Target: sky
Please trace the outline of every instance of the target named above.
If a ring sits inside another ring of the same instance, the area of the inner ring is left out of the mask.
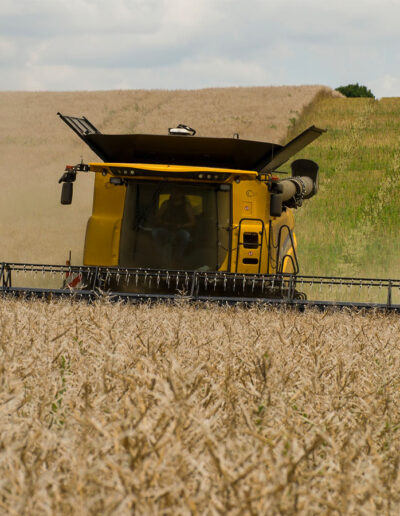
[[[210,87],[324,84],[333,88],[357,82],[370,88],[376,97],[400,96],[400,0],[220,0],[0,0],[0,90],[53,91],[125,89],[194,89]]]

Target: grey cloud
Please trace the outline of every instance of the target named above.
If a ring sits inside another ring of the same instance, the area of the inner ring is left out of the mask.
[[[15,3],[4,0],[0,10],[0,65],[2,69],[1,89],[25,89],[30,83],[44,89],[60,88],[57,73],[62,79],[63,89],[74,88],[74,82],[68,77],[86,72],[85,83],[87,89],[117,87],[123,77],[127,88],[139,82],[142,87],[198,87],[222,83],[226,85],[253,84],[248,74],[253,72],[253,81],[284,81],[292,84],[323,83],[335,86],[344,82],[374,80],[388,88],[396,88],[399,66],[397,22],[400,18],[400,4],[387,0],[360,0],[325,3],[315,0],[252,0],[245,2],[233,0],[203,0],[199,2],[159,0],[71,0],[67,3],[56,0],[25,0]]]
[[[108,1],[89,2],[84,0],[74,0],[67,3],[59,1],[38,0],[33,2],[27,1],[18,2],[15,9],[2,14],[0,6],[0,34],[12,37],[25,37],[41,39],[46,37],[69,36],[75,36],[81,34],[115,35],[131,32],[133,27],[136,33],[152,33],[163,17],[163,9],[159,9],[159,3],[155,0],[128,2],[122,0]]]

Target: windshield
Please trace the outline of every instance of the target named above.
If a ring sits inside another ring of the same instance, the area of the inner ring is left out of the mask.
[[[127,188],[120,244],[120,266],[132,267],[193,270],[219,270],[223,266],[227,271],[229,254],[230,202],[230,185],[220,185],[162,182],[136,182],[130,181]]]

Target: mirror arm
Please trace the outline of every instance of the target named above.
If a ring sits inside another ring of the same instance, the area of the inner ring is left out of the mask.
[[[58,183],[73,182],[75,182],[77,174],[76,170],[71,171],[69,170],[63,173],[63,174],[58,181]]]
[[[63,174],[59,179],[58,183],[62,183],[61,204],[68,205],[72,203],[73,191],[73,183],[75,182],[78,171],[88,172],[90,169],[89,165],[82,163],[79,164],[74,166],[67,165]]]
[[[82,162],[74,166],[67,165],[63,174],[60,178],[58,182],[60,183],[67,182],[74,182],[76,179],[77,173],[78,171],[83,172],[89,172],[90,170],[90,166]]]

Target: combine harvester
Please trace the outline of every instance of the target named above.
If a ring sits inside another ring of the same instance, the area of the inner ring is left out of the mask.
[[[293,211],[318,192],[318,165],[311,160],[298,159],[291,164],[292,176],[279,179],[277,169],[325,131],[312,126],[284,146],[270,143],[239,139],[237,134],[232,138],[208,138],[195,136],[195,130],[183,125],[170,129],[168,135],[146,135],[138,134],[118,135],[102,134],[84,117],[65,116],[59,113],[60,117],[96,154],[102,161],[68,166],[59,181],[62,185],[61,203],[67,205],[72,203],[73,186],[78,174],[93,172],[95,176],[93,210],[87,226],[83,266],[0,263],[0,293],[36,297],[70,296],[94,299],[106,294],[112,299],[133,301],[184,298],[191,300],[207,300],[230,303],[265,303],[304,306],[311,305],[323,308],[328,306],[375,307],[399,310],[400,280],[299,276]]]

